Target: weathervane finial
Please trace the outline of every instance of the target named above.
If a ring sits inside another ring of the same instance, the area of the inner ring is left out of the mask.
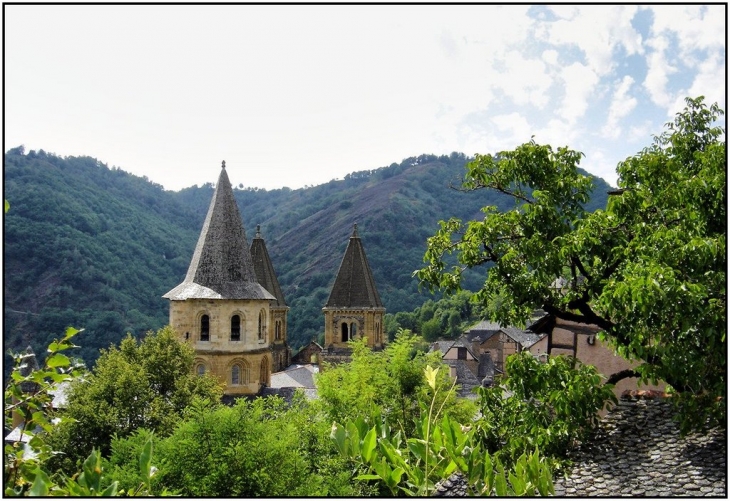
[[[222,163],[222,169],[225,169],[226,165],[225,164],[225,160],[223,160]]]
[[[353,228],[353,237],[358,238],[357,227],[357,223],[354,223]]]
[[[256,229],[256,238],[261,238],[260,229],[260,224],[257,224]]]

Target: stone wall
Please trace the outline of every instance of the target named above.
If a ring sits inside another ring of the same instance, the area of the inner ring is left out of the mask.
[[[171,301],[170,310],[170,323],[182,341],[189,343],[195,350],[196,355],[195,372],[201,364],[211,373],[225,384],[224,393],[234,395],[259,393],[261,386],[270,384],[270,374],[274,366],[271,353],[274,324],[268,300],[236,300],[190,299],[182,301]],[[239,364],[242,370],[247,370],[249,375],[248,383],[233,385],[231,380],[233,364]],[[240,340],[231,340],[231,320],[234,315],[240,315]],[[201,340],[201,315],[209,315],[209,341]],[[259,338],[259,315],[262,311],[264,320],[262,334]],[[262,362],[266,367],[262,372]]]
[[[354,339],[366,337],[368,346],[372,348],[383,346],[385,342],[384,337],[384,326],[383,317],[385,312],[385,308],[341,308],[327,307],[323,309],[325,317],[325,343],[323,348],[328,348],[332,346],[335,348],[347,348],[347,341],[342,341],[341,328],[343,323],[348,324],[348,333],[349,327],[354,322],[357,326],[357,332]]]

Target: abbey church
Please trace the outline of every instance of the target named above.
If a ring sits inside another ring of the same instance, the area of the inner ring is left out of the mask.
[[[183,341],[191,344],[195,351],[194,370],[199,374],[210,372],[225,383],[224,393],[229,396],[258,394],[270,384],[271,373],[283,370],[290,364],[291,356],[287,341],[287,307],[259,226],[249,248],[244,227],[223,162],[221,172],[189,267],[183,282],[162,297],[170,299],[170,324]],[[385,311],[376,288],[370,267],[355,225],[328,300],[323,309],[325,320],[325,347],[321,358],[334,362],[346,359],[349,353],[347,340],[364,337],[371,348],[378,349],[384,347],[383,325]]]

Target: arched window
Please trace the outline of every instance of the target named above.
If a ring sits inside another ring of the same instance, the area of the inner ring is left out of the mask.
[[[203,363],[199,363],[196,367],[196,374],[199,376],[201,376],[205,374],[205,366]]]
[[[266,336],[266,319],[265,310],[261,310],[259,314],[258,323],[258,340],[265,340]]]
[[[234,385],[240,385],[241,383],[241,366],[237,364],[234,364],[231,369],[231,384]]]
[[[245,361],[242,365],[241,384],[249,384],[251,380],[250,371],[250,367]]]
[[[200,341],[209,341],[209,332],[210,334],[209,325],[209,315],[205,314],[201,316],[200,323]]]
[[[350,326],[350,339],[355,339],[355,338],[357,334],[357,326],[358,326],[357,322],[352,322]]]
[[[260,378],[260,382],[263,386],[268,384],[268,379],[269,367],[268,360],[265,356],[261,361]]]
[[[238,315],[233,315],[231,318],[231,341],[240,341],[241,337],[241,317]]]
[[[342,342],[345,342],[349,340],[349,333],[348,324],[344,321],[341,325],[341,338]]]

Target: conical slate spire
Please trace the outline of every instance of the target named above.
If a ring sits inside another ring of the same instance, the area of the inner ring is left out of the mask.
[[[185,279],[182,283],[163,296],[172,300],[181,300],[195,298],[226,299],[276,299],[256,281],[249,248],[241,218],[223,162],[221,171],[209,209]]]
[[[328,300],[325,307],[370,308],[376,307],[383,308],[375,283],[361,240],[357,232],[357,224],[355,224],[346,250]]]
[[[283,307],[287,307],[271,261],[263,238],[261,237],[260,228],[257,224],[256,233],[251,245],[251,254],[255,275],[258,282],[261,285],[276,298],[276,302],[271,306]]]

